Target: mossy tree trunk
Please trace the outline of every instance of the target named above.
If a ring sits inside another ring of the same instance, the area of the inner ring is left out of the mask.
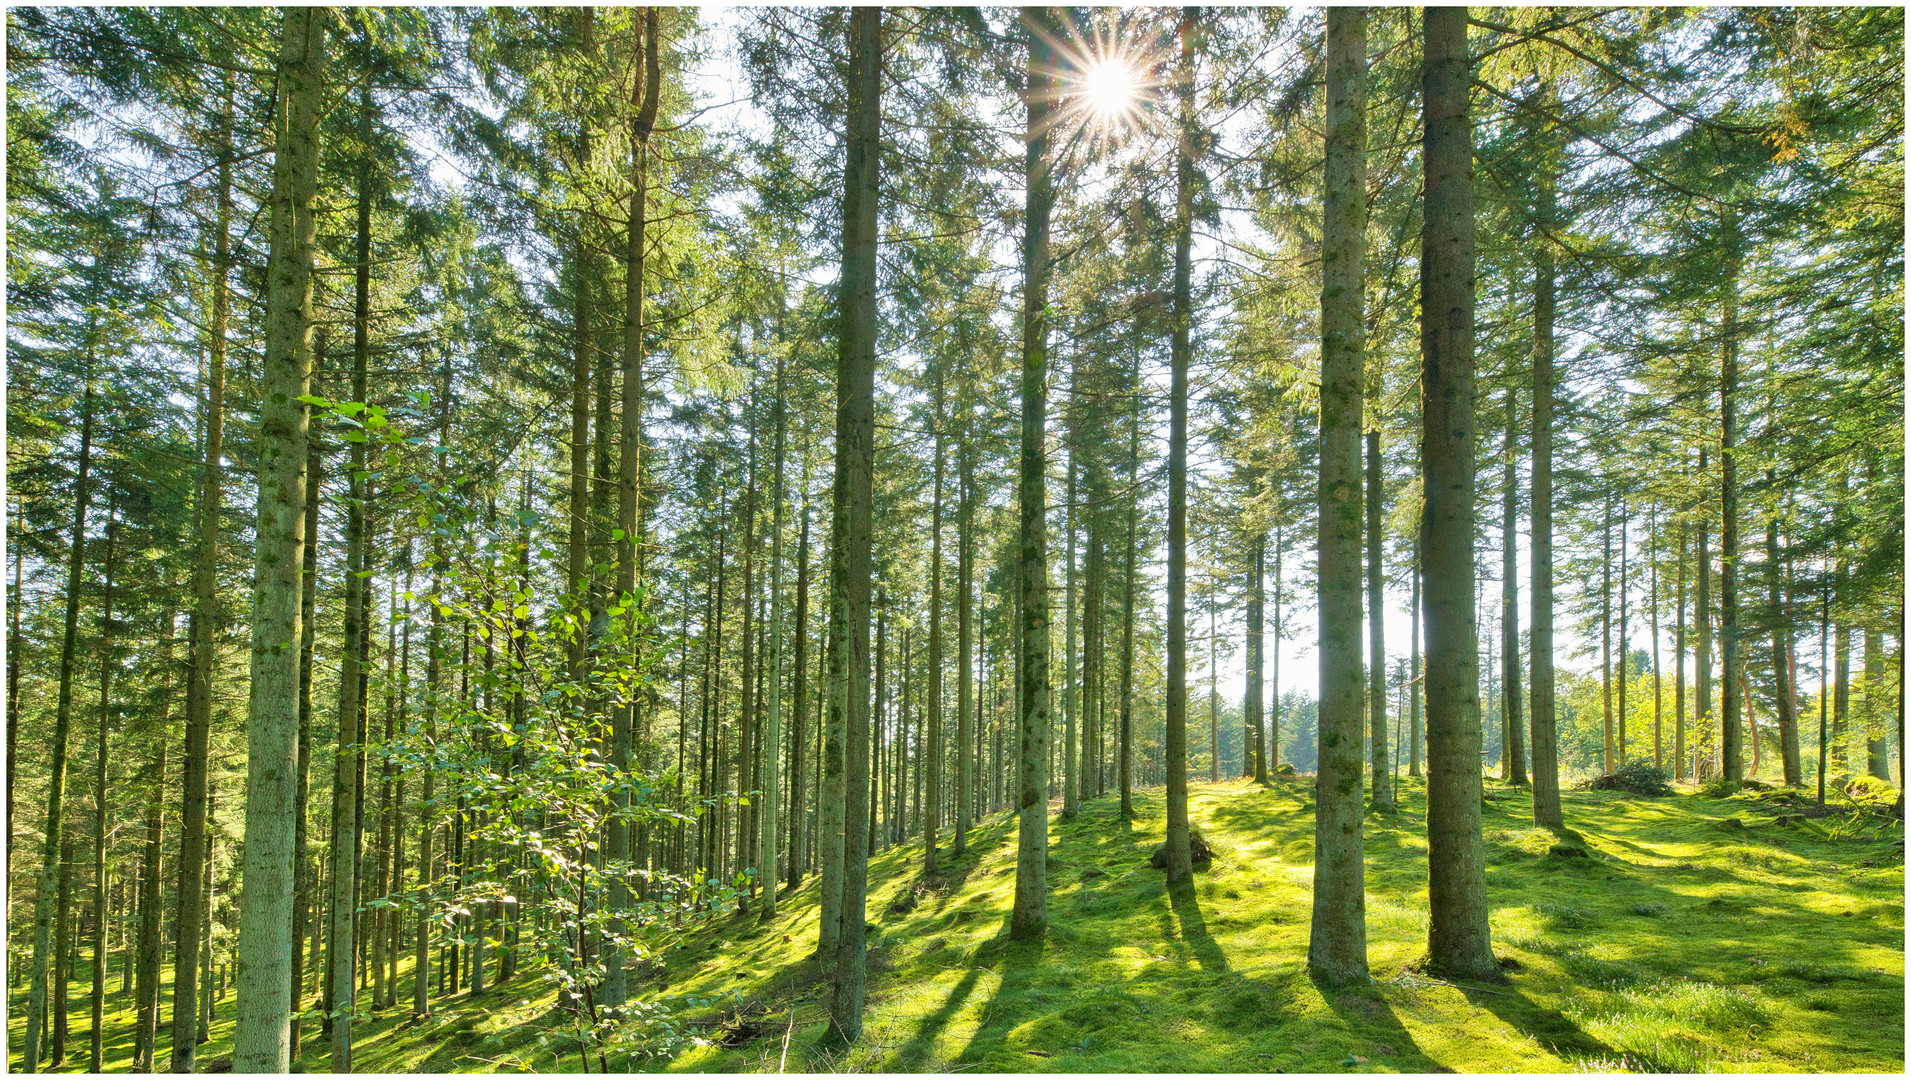
[[[1360,429],[1364,375],[1364,237],[1366,221],[1366,36],[1364,8],[1327,9],[1327,99],[1321,309],[1322,346],[1318,558],[1320,692],[1315,821],[1315,868],[1308,966],[1313,976],[1333,985],[1363,984],[1369,980],[1366,950],[1362,824],[1362,741]]]
[[[1481,826],[1480,717],[1475,603],[1474,236],[1471,129],[1467,96],[1471,85],[1466,8],[1428,8],[1424,13],[1423,150],[1425,205],[1421,259],[1423,470],[1422,558],[1427,572],[1427,661],[1429,969],[1466,979],[1498,978],[1489,936]]]
[[[289,8],[285,10],[278,65],[279,98],[272,197],[255,552],[244,843],[233,1068],[244,1072],[285,1071],[289,1064],[290,969],[299,687],[299,655],[308,411],[298,399],[308,392],[312,357],[313,265],[325,35],[333,13],[326,8]]]
[[[855,8],[850,16],[847,119],[848,133],[844,180],[842,264],[839,289],[836,486],[832,530],[832,739],[828,763],[841,791],[841,836],[824,840],[841,851],[839,925],[835,934],[834,981],[830,1009],[835,1028],[847,1042],[860,1037],[866,966],[865,910],[870,809],[869,630],[872,553],[876,323],[876,246],[878,241],[882,54],[882,8]],[[832,885],[826,868],[824,889]]]

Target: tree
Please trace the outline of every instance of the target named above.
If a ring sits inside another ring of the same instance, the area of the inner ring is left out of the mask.
[[[1429,969],[1467,978],[1499,978],[1488,932],[1481,817],[1480,741],[1474,559],[1474,231],[1472,185],[1472,140],[1468,97],[1471,84],[1465,8],[1429,8],[1424,13],[1424,126],[1425,214],[1421,259],[1423,468],[1424,498],[1420,548],[1426,575],[1429,898]]]
[[[244,882],[246,902],[241,911],[238,1003],[233,1066],[242,1071],[286,1071],[289,1061],[291,921],[300,618],[304,531],[307,419],[305,406],[311,367],[314,214],[318,191],[318,135],[324,84],[324,36],[333,16],[328,8],[286,9],[278,65],[281,121],[275,140],[271,248],[261,428],[248,745]]]
[[[1364,237],[1366,225],[1366,33],[1364,8],[1329,8],[1327,13],[1326,166],[1323,182],[1324,220],[1322,226],[1320,456],[1318,499],[1320,704],[1315,820],[1315,877],[1308,963],[1310,973],[1334,985],[1367,983],[1362,824],[1362,753],[1361,574],[1360,425],[1364,376]]]
[[[876,250],[879,209],[882,57],[881,8],[857,8],[850,14],[847,123],[837,373],[837,451],[832,533],[831,726],[835,730],[824,768],[839,777],[843,808],[841,841],[829,836],[830,821],[825,819],[825,891],[832,887],[827,860],[833,843],[842,848],[840,927],[833,936],[836,948],[831,1017],[838,1033],[851,1043],[860,1037],[866,964],[864,908],[867,888],[868,853],[865,838],[869,820],[869,629],[874,451],[874,388],[876,337]]]
[[[1060,30],[1056,12],[1024,11],[1027,57],[1023,98],[1026,116],[1024,169],[1027,197],[1022,248],[1023,272],[1020,453],[1018,470],[1017,649],[1019,657],[1016,702],[1016,807],[1018,827],[1016,887],[1010,922],[1011,937],[1039,937],[1046,929],[1048,776],[1050,726],[1048,569],[1045,524],[1045,383],[1047,376],[1048,284],[1051,271],[1048,234],[1053,182],[1049,141],[1056,82],[1052,38]]]

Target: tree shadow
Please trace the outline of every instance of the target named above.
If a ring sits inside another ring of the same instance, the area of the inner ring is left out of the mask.
[[[1402,1072],[1451,1073],[1453,1069],[1427,1055],[1403,1024],[1377,987],[1334,987],[1316,981],[1316,985],[1330,1008],[1347,1026],[1351,1033],[1368,1041],[1367,1055],[1387,1058],[1385,1064]],[[1360,1063],[1342,1063],[1351,1068]]]
[[[1029,941],[1018,941],[1007,938],[1009,921],[1005,916],[999,936],[977,948],[976,962],[1001,972],[1000,981],[982,1011],[982,1018],[966,1046],[951,1062],[951,1066],[971,1066],[979,1063],[988,1052],[1000,1047],[1012,1029],[1026,1020],[1026,1016],[1014,1010],[1003,1009],[998,1016],[996,1006],[1007,998],[1018,996],[1033,984],[1048,946],[1046,936]],[[992,963],[987,962],[987,954],[994,954]]]
[[[937,1010],[922,1019],[913,1036],[884,1065],[885,1071],[912,1072],[924,1069],[933,1050],[936,1039],[968,1000],[985,968],[971,966]]]
[[[1462,992],[1471,1004],[1485,1009],[1520,1033],[1532,1038],[1556,1056],[1567,1061],[1593,1059],[1608,1068],[1627,1057],[1629,1067],[1654,1072],[1678,1071],[1637,1052],[1622,1052],[1592,1036],[1559,1011],[1540,1005],[1512,986],[1484,990],[1452,983]]]
[[[1196,960],[1204,970],[1215,973],[1229,971],[1226,957],[1209,933],[1198,899],[1194,883],[1190,881],[1168,886],[1170,910],[1178,923],[1179,938],[1188,945]],[[1176,927],[1169,925],[1165,911],[1163,921],[1164,938],[1172,940],[1176,935]]]

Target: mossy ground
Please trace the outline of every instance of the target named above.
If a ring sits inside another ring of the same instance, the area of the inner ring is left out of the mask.
[[[642,989],[705,1002],[689,1013],[711,1037],[654,1066],[672,1071],[1289,1072],[1384,1071],[1694,1071],[1901,1072],[1904,1067],[1904,874],[1900,826],[1832,838],[1838,818],[1777,826],[1772,794],[1646,799],[1601,792],[1566,792],[1566,814],[1587,857],[1549,854],[1562,838],[1530,826],[1529,793],[1489,782],[1485,829],[1494,950],[1510,964],[1505,984],[1458,986],[1421,974],[1426,918],[1423,787],[1406,782],[1400,813],[1367,818],[1369,987],[1337,991],[1317,987],[1305,974],[1312,850],[1311,782],[1304,778],[1263,788],[1248,782],[1194,785],[1190,817],[1218,849],[1212,868],[1172,893],[1146,861],[1164,825],[1160,791],[1142,794],[1134,821],[1119,820],[1114,798],[1090,800],[1076,819],[1051,824],[1049,934],[1040,943],[1010,943],[1003,938],[1014,885],[1014,821],[1003,814],[982,821],[962,858],[947,858],[936,880],[921,879],[919,845],[896,848],[872,858],[868,922],[874,925],[864,1039],[845,1051],[828,1031],[815,961],[815,883],[784,899],[775,920],[726,918],[691,936]],[[440,1001],[432,1018],[415,1024],[402,1008],[358,1025],[362,1071],[575,1070],[579,1061],[537,1045],[533,1019],[551,1007],[552,991],[532,975],[479,997]],[[116,994],[109,1002],[108,1068],[130,1056],[130,1013]],[[85,1065],[86,996],[75,983],[69,1065]],[[201,1060],[230,1053],[230,998]],[[325,1069],[325,1044],[309,1029],[303,1064]]]

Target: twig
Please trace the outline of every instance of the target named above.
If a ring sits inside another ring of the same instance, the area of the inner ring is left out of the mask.
[[[787,1057],[787,1052],[793,1028],[794,1018],[794,1004],[792,1003],[789,1010],[788,1026],[782,1044],[782,1050],[777,1071],[779,1075],[784,1072],[784,1067]]]

